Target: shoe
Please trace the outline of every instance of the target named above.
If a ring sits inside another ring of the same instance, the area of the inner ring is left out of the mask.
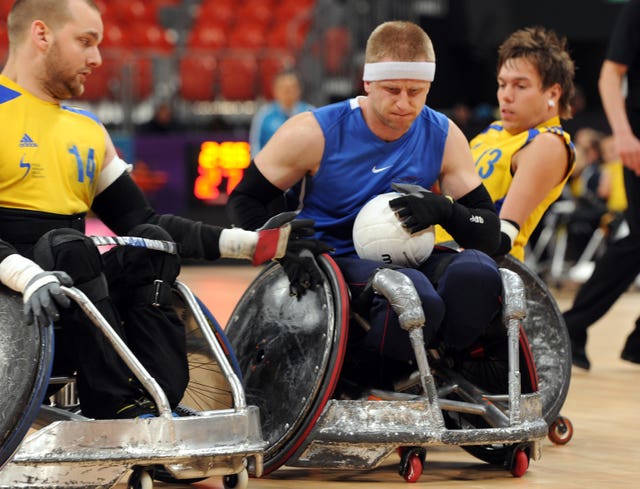
[[[633,363],[640,364],[640,353],[636,352],[628,351],[625,348],[621,354],[621,359],[628,361]]]
[[[199,412],[189,407],[182,405],[178,405],[172,412],[173,416],[176,417],[182,417],[199,416],[200,414]]]
[[[572,364],[577,367],[586,370],[590,370],[590,362],[586,354],[585,347],[586,349],[586,336],[584,341],[580,341],[573,337],[571,337],[571,344]]]
[[[633,363],[640,364],[640,324],[636,323],[636,327],[632,333],[628,336],[624,347],[621,354],[622,359]]]
[[[155,404],[150,400],[145,397],[143,397],[127,402],[120,407],[116,412],[114,418],[120,419],[141,418],[156,417],[158,414]]]

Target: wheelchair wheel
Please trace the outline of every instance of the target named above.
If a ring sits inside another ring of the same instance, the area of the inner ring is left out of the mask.
[[[542,403],[542,411],[545,421],[550,425],[556,420],[565,401],[569,389],[571,374],[571,367],[570,340],[564,320],[556,302],[544,282],[524,264],[510,256],[506,256],[497,262],[499,266],[515,272],[522,278],[526,290],[527,310],[527,316],[523,325],[530,341],[530,345],[539,379],[539,387]]]
[[[0,418],[0,469],[8,462],[22,441],[36,417],[45,396],[47,386],[50,375],[53,356],[53,328],[49,325],[38,327],[24,323],[22,311],[23,307],[21,295],[0,285],[0,379],[0,401],[2,405],[2,414]]]
[[[209,411],[233,408],[233,399],[231,387],[200,328],[182,296],[174,289],[173,300],[173,306],[185,326],[186,339],[189,370],[189,381],[182,400],[175,410],[177,414],[186,416],[201,411]],[[235,374],[242,379],[237,360],[223,330],[215,318],[205,305],[196,297],[198,304]],[[177,479],[162,465],[158,465],[151,468],[152,479],[167,483],[176,483],[189,484],[198,482],[207,478],[199,478]]]
[[[324,279],[323,287],[307,291],[300,299],[290,296],[288,278],[278,263],[272,263],[253,281],[237,305],[225,330],[239,362],[248,404],[259,406],[263,433],[268,445],[264,453],[264,473],[268,474],[284,464],[297,450],[310,432],[332,394],[338,379],[345,351],[348,327],[348,291],[337,265],[327,254],[318,258],[319,267]]]
[[[204,411],[224,409],[233,407],[233,400],[231,388],[221,368],[212,352],[201,330],[182,297],[176,292],[173,297],[174,308],[185,325],[189,371],[189,383],[177,411]],[[227,358],[236,375],[242,378],[237,361],[230,344],[223,330],[215,318],[202,302],[198,299],[198,303]]]

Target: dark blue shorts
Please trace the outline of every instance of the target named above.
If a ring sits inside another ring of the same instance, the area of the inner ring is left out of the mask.
[[[423,330],[426,344],[432,346],[441,344],[458,349],[462,349],[471,345],[500,313],[501,309],[502,282],[498,267],[494,260],[485,254],[476,250],[465,250],[458,252],[447,250],[434,250],[433,254],[419,269],[407,268],[396,268],[411,279],[422,302],[426,320]],[[400,327],[397,316],[385,297],[375,294],[360,303],[362,292],[375,270],[386,265],[377,262],[351,257],[337,257],[336,261],[340,268],[350,289],[352,297],[352,306],[371,326],[368,332],[353,323],[350,332],[351,350],[373,353],[398,361],[413,361],[414,355],[407,332]]]

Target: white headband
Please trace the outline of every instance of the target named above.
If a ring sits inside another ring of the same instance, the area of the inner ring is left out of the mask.
[[[433,81],[435,73],[435,62],[394,62],[386,62],[366,63],[364,66],[363,81],[376,81],[392,79],[411,79],[429,81]]]

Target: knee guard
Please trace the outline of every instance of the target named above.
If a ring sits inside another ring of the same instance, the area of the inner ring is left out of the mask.
[[[93,301],[98,301],[108,297],[108,289],[107,282],[104,276],[101,255],[91,239],[78,230],[64,228],[50,231],[45,234],[39,239],[34,248],[34,260],[46,270],[62,270],[68,273],[74,281],[74,286],[81,290]]]

